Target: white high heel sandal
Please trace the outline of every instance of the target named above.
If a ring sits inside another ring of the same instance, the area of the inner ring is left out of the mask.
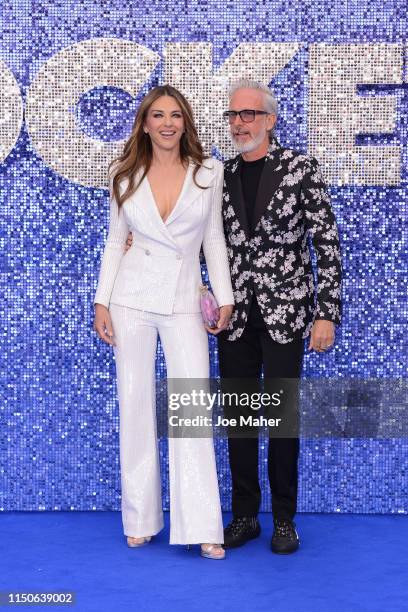
[[[144,545],[150,542],[151,540],[151,536],[145,537],[135,537],[127,536],[127,543],[129,547],[139,547]]]
[[[225,559],[226,555],[225,551],[220,544],[201,544],[200,553],[202,557],[215,560],[221,560]],[[187,550],[190,550],[192,545],[187,545]],[[216,551],[221,552],[222,550],[222,554],[216,554]]]

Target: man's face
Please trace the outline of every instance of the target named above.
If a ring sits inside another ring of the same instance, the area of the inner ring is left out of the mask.
[[[239,152],[249,152],[257,149],[260,145],[269,141],[268,132],[274,125],[276,121],[275,115],[271,114],[267,115],[256,115],[254,121],[248,123],[243,121],[238,114],[233,123],[229,125],[232,143]],[[252,89],[243,89],[236,90],[230,99],[229,106],[229,110],[238,111],[248,109],[266,111],[263,91]]]

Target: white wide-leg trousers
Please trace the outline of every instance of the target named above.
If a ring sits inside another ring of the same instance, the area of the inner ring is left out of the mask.
[[[207,333],[204,329],[200,313],[163,315],[138,310],[110,303],[109,307],[116,345],[114,351],[116,365],[120,419],[121,506],[124,535],[138,537],[154,535],[163,528],[160,469],[156,423],[155,378],[155,363],[157,340],[159,334],[165,356],[168,378],[192,378],[203,379],[209,377],[209,358]],[[214,449],[213,438],[172,438],[168,439],[169,447],[170,515],[170,544],[223,543],[223,528]]]

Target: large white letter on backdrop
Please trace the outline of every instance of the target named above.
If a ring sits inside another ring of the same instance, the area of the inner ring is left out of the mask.
[[[181,90],[192,105],[197,124],[200,139],[207,153],[211,153],[211,145],[215,144],[226,159],[236,155],[228,135],[228,126],[223,123],[222,111],[228,108],[228,87],[231,82],[242,77],[258,80],[268,85],[272,80],[292,59],[300,47],[299,43],[244,43],[239,45],[218,70],[213,72],[212,43],[168,43],[165,49],[165,81]]]
[[[52,57],[43,65],[29,89],[27,97],[26,114],[27,125],[33,145],[46,164],[66,178],[86,186],[107,188],[107,169],[109,162],[123,149],[123,141],[105,142],[94,139],[85,134],[77,124],[75,116],[75,106],[83,94],[94,88],[104,86],[116,87],[124,90],[134,97],[150,76],[160,59],[159,55],[145,47],[133,42],[114,38],[98,38],[80,42],[64,49]]]
[[[23,103],[19,86],[13,74],[5,63],[0,60],[0,163],[3,162],[15,145],[20,133],[23,119]]]
[[[309,48],[309,90],[308,127],[309,151],[321,162],[324,175],[329,182],[340,185],[344,184],[367,185],[398,185],[400,181],[401,150],[399,145],[377,146],[355,146],[355,136],[360,133],[390,133],[395,130],[396,112],[396,96],[392,95],[365,96],[357,95],[356,87],[360,84],[400,84],[402,80],[403,44],[346,44],[342,45],[312,44]]]

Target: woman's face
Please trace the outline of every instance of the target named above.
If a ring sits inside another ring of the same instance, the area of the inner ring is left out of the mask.
[[[176,99],[170,96],[161,96],[152,103],[148,110],[143,128],[150,136],[153,148],[157,147],[162,149],[171,150],[175,148],[179,149],[179,143],[185,128],[182,111]]]

